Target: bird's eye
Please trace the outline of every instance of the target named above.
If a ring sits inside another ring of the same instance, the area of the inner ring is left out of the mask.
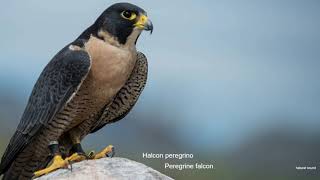
[[[136,18],[136,14],[134,12],[128,11],[123,11],[121,14],[121,16],[125,19],[132,20]]]

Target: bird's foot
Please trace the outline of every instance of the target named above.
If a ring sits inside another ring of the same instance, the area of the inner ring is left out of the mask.
[[[44,169],[34,172],[34,177],[39,177],[43,175],[47,174],[58,169],[63,168],[67,168],[69,164],[70,163],[66,160],[62,159],[61,155],[56,155],[53,157],[53,161],[50,165],[50,166]]]
[[[108,145],[108,146],[103,149],[103,150],[96,154],[93,154],[95,153],[91,151],[89,154],[90,159],[98,159],[106,157],[113,157],[115,153],[114,148],[112,145]]]
[[[82,153],[73,153],[73,154],[65,159],[66,160],[69,162],[79,162],[89,158],[86,154]]]

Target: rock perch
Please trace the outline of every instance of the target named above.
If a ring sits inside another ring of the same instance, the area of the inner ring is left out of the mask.
[[[132,180],[173,180],[169,177],[143,164],[124,158],[115,157],[113,158],[104,158],[96,160],[85,160],[81,162],[72,164],[72,171],[70,169],[61,169],[40,177],[35,180],[53,180],[51,179],[60,180]]]

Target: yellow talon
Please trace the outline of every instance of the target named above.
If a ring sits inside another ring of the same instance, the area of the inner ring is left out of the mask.
[[[108,156],[106,155],[110,153],[112,154],[111,157],[113,156],[114,152],[114,147],[111,145],[109,145],[100,152],[94,155],[92,155],[92,159],[98,159],[103,158]]]
[[[61,155],[55,155],[53,159],[53,161],[50,166],[44,169],[34,172],[34,176],[37,177],[47,174],[53,171],[61,168],[64,168],[68,167],[69,164],[68,161],[62,159]]]
[[[73,153],[73,154],[65,159],[66,161],[71,162],[79,162],[86,159],[87,158],[83,155],[77,153]]]

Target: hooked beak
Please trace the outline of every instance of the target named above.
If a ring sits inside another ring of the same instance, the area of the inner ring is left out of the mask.
[[[149,18],[145,15],[140,15],[139,19],[138,20],[134,25],[136,27],[140,29],[147,30],[145,31],[150,31],[150,34],[152,34],[153,30],[153,25],[150,19],[147,19]]]

